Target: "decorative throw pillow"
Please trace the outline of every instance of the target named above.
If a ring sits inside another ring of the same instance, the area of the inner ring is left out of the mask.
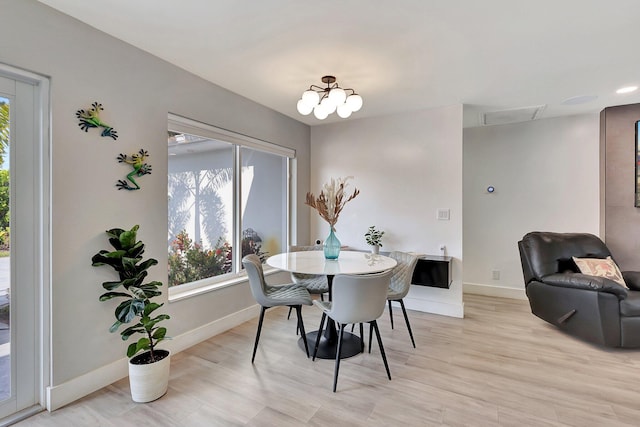
[[[606,259],[590,258],[580,258],[572,257],[578,267],[581,273],[594,276],[604,277],[614,281],[627,288],[628,288],[618,267],[609,255]]]

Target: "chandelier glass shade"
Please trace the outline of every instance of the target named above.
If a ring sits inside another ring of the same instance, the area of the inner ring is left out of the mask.
[[[304,91],[300,99],[297,103],[297,109],[300,114],[305,115],[313,114],[318,120],[323,120],[335,112],[342,118],[348,118],[352,113],[360,110],[363,103],[362,97],[351,88],[343,89],[337,84],[335,76],[325,76],[320,80],[327,85],[324,87],[311,85],[308,90]]]

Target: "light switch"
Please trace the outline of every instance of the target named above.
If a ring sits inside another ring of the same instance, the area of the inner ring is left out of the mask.
[[[437,212],[437,219],[440,220],[449,220],[450,218],[450,210],[448,209],[438,209]]]

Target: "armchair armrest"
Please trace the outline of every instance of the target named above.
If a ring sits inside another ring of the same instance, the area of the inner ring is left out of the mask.
[[[549,275],[542,278],[542,283],[553,286],[579,289],[610,293],[616,295],[619,300],[627,298],[627,289],[612,280],[602,277],[587,275],[579,273],[559,273]]]
[[[629,289],[637,291],[640,291],[640,272],[636,271],[624,271],[623,273],[622,271],[623,278]]]

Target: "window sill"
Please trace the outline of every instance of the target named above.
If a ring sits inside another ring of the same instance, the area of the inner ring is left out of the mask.
[[[171,303],[221,289],[242,284],[248,282],[248,277],[244,269],[242,272],[229,279],[223,280],[216,280],[216,278],[209,278],[168,288],[168,301]],[[280,272],[280,270],[264,265],[263,265],[265,277],[266,276]]]

